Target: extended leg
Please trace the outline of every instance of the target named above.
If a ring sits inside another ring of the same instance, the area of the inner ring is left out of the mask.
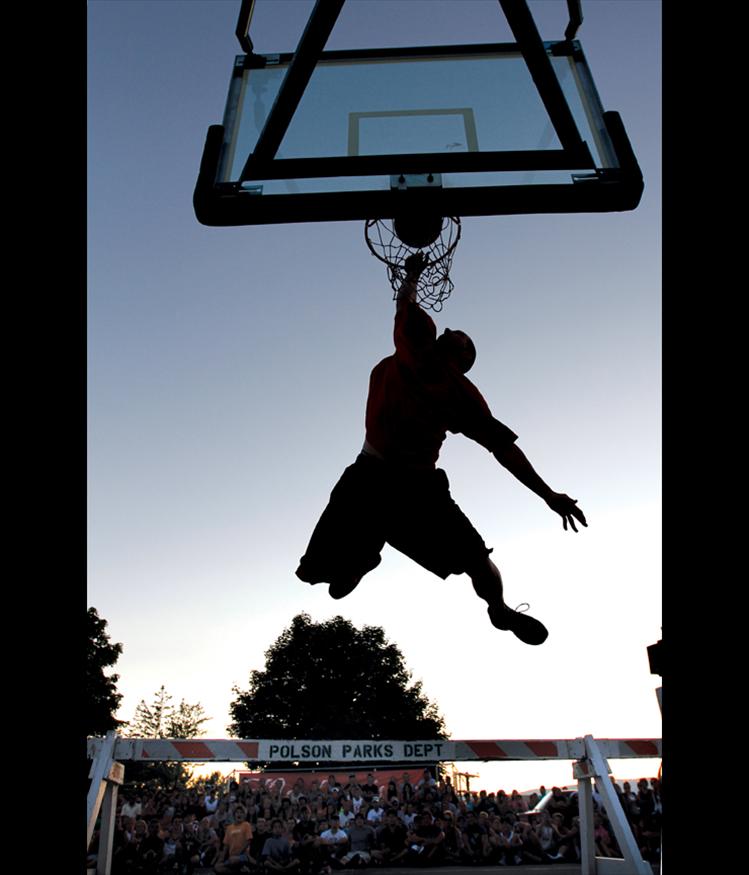
[[[493,625],[498,629],[511,631],[524,643],[535,645],[543,643],[548,636],[548,631],[542,623],[527,614],[509,608],[504,602],[502,578],[498,568],[487,555],[482,561],[468,571],[476,594],[488,603],[488,614]]]

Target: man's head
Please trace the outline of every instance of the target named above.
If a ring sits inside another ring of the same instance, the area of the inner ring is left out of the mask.
[[[475,344],[465,332],[458,330],[454,331],[447,328],[437,339],[437,348],[442,358],[459,369],[464,374],[468,372],[475,362],[476,356]]]

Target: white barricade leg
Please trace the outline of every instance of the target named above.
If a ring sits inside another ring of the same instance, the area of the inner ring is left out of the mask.
[[[596,871],[594,831],[594,814],[591,782],[589,778],[578,778],[578,803],[580,822],[581,868],[582,875],[595,875]]]
[[[87,849],[90,844],[101,804],[107,785],[106,779],[111,769],[113,762],[113,754],[116,737],[115,731],[109,731],[106,736],[94,760],[90,774],[91,782],[87,798]]]
[[[649,863],[643,860],[631,829],[610,779],[608,765],[592,736],[588,735],[584,739],[587,756],[590,760],[596,780],[596,784],[624,859],[595,857],[596,875],[607,875],[617,873],[624,875],[652,875],[652,869]]]
[[[101,829],[97,862],[97,875],[111,875],[113,841],[115,829],[118,787],[116,783],[109,782],[104,796],[101,814]]]
[[[91,783],[87,800],[87,850],[90,845],[99,811],[101,810],[101,824],[96,871],[97,875],[111,875],[113,841],[115,828],[118,787],[123,783],[124,767],[113,760],[114,748],[117,737],[115,731],[109,731],[94,759],[91,771]]]

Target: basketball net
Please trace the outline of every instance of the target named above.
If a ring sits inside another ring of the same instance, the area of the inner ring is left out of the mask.
[[[439,312],[455,286],[449,276],[456,245],[460,239],[461,229],[460,219],[456,217],[444,217],[438,235],[432,242],[420,246],[412,245],[397,237],[393,219],[379,219],[367,220],[365,224],[365,238],[371,253],[387,266],[388,275],[395,299],[406,277],[405,261],[410,256],[421,251],[427,258],[426,264],[416,283],[417,303]]]

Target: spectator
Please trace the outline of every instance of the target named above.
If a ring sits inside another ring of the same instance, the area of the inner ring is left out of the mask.
[[[339,791],[342,789],[341,785],[337,780],[335,774],[329,774],[326,784],[325,789],[327,795],[330,796],[335,789]]]
[[[322,794],[318,780],[312,780],[310,784],[307,795],[308,800],[311,806],[315,806]]]
[[[199,827],[198,823],[195,818],[194,814],[188,813],[185,818],[182,828],[181,843],[182,841],[182,848],[180,856],[180,875],[190,875],[195,865],[195,861],[199,856],[199,843],[197,835]]]
[[[361,786],[358,781],[355,773],[350,773],[348,776],[348,780],[346,784],[343,788],[343,792],[349,797],[355,787],[359,787],[361,790]]]
[[[520,793],[515,789],[511,792],[510,803],[510,808],[514,813],[519,814],[528,811],[528,805]]]
[[[522,837],[508,820],[500,820],[500,824],[498,838],[498,853],[496,861],[499,865],[518,865],[522,863],[522,846],[523,842]]]
[[[329,867],[340,868],[340,860],[347,850],[348,842],[348,836],[340,827],[338,817],[335,816],[330,819],[330,824],[329,828],[320,834],[320,846],[322,850],[324,863]]]
[[[365,802],[365,800],[363,796],[361,787],[357,785],[353,787],[351,794],[351,801],[354,814],[358,814]]]
[[[289,798],[292,804],[295,805],[299,804],[300,797],[306,797],[306,791],[304,778],[299,777],[293,786],[289,794]]]
[[[552,796],[547,805],[546,809],[552,817],[556,813],[561,814],[563,821],[567,820],[569,805],[569,801],[560,788],[556,786],[552,788]]]
[[[382,807],[379,797],[375,796],[373,799],[367,814],[367,822],[372,826],[380,823],[384,816],[384,810]]]
[[[249,855],[256,861],[260,859],[266,841],[271,835],[270,823],[265,817],[259,816],[254,826],[249,848]]]
[[[630,783],[627,781],[623,782],[622,802],[626,816],[632,824],[640,814],[639,807],[637,803],[637,795],[632,791]]]
[[[552,825],[551,816],[546,808],[541,814],[540,820],[535,829],[536,834],[538,838],[544,861],[556,853],[557,841],[557,835],[555,830]]]
[[[256,865],[256,859],[251,857],[249,851],[253,833],[252,828],[245,818],[247,813],[241,806],[237,805],[234,810],[233,823],[227,825],[224,831],[223,845],[218,859],[215,865],[215,873],[221,873],[234,872],[249,864]]]
[[[613,838],[604,824],[601,814],[594,814],[594,839],[598,855],[604,857],[619,857],[618,849],[615,849]]]
[[[442,857],[442,844],[444,840],[444,835],[438,823],[434,823],[430,814],[425,811],[420,816],[415,827],[409,832],[407,837],[408,849],[407,860],[417,865],[425,866],[438,864]]]
[[[292,850],[288,839],[284,832],[284,826],[282,821],[277,818],[273,820],[271,836],[266,839],[261,858],[262,864],[268,871],[285,872],[299,867],[300,860],[292,856]]]
[[[380,852],[380,858],[384,865],[392,865],[406,857],[407,851],[406,839],[408,831],[395,812],[391,810],[386,814],[384,823],[376,834],[377,847]]]
[[[463,830],[465,855],[468,862],[474,865],[482,864],[490,854],[490,849],[487,831],[476,815],[474,811],[469,811],[466,816],[465,821],[465,825]]]
[[[412,800],[414,795],[414,789],[410,781],[409,775],[407,772],[403,772],[399,788],[399,796],[401,803],[406,804]]]
[[[195,836],[197,848],[191,859],[193,866],[205,868],[213,867],[217,859],[220,852],[221,844],[217,832],[211,825],[211,817],[205,816],[200,822]]]
[[[580,839],[579,816],[573,816],[571,826],[567,827],[563,824],[557,826],[558,834],[558,846],[556,854],[557,858],[566,862],[579,862],[581,858],[580,843]]]
[[[641,815],[635,826],[635,837],[643,859],[651,863],[657,863],[660,859],[660,827],[658,815],[655,814],[651,815]]]
[[[492,800],[490,812],[490,804],[485,790],[481,790],[478,797],[478,801],[473,810],[479,814],[483,812],[495,814],[498,813],[497,810],[496,803]]]
[[[530,823],[519,819],[514,826],[520,839],[520,853],[523,863],[532,864],[539,864],[545,862],[545,855],[538,836],[532,827]]]
[[[132,794],[127,794],[121,809],[121,815],[132,819],[133,821],[142,815],[142,805],[140,796],[136,799]]]
[[[353,809],[353,804],[352,800],[348,798],[344,798],[341,802],[341,806],[338,813],[340,828],[347,829],[354,820],[356,816]]]
[[[341,864],[347,866],[352,863],[365,865],[371,862],[373,856],[380,857],[379,853],[374,849],[375,835],[373,827],[365,822],[361,813],[355,816],[354,824],[346,830],[349,842],[347,853],[341,857]]]
[[[168,835],[163,844],[163,854],[157,870],[163,872],[169,872],[176,868],[181,868],[183,864],[188,863],[189,859],[184,845],[181,826],[178,822],[171,826]]]
[[[643,778],[638,781],[638,790],[636,798],[640,816],[649,817],[654,813],[655,805],[655,799],[654,794],[646,779]]]
[[[379,795],[379,790],[375,781],[374,773],[370,772],[367,776],[365,783],[361,786],[362,794],[366,802],[369,803],[375,796]]]
[[[658,815],[662,814],[661,784],[658,778],[652,778],[650,782],[654,801],[654,813]]]
[[[393,800],[400,802],[400,798],[398,790],[397,784],[394,780],[390,780],[387,785],[385,797],[387,804],[392,804]]]
[[[300,819],[294,826],[291,834],[294,844],[293,851],[300,864],[300,870],[308,875],[318,870],[318,846],[317,823],[312,817],[310,809],[306,807],[302,810]]]
[[[443,812],[440,825],[444,835],[443,852],[443,857],[445,863],[452,864],[458,864],[464,861],[464,845],[463,834],[457,825],[455,815],[451,810],[448,809]]]
[[[411,829],[413,827],[416,817],[416,806],[410,802],[405,805],[405,810],[401,811],[400,818],[407,829]]]

